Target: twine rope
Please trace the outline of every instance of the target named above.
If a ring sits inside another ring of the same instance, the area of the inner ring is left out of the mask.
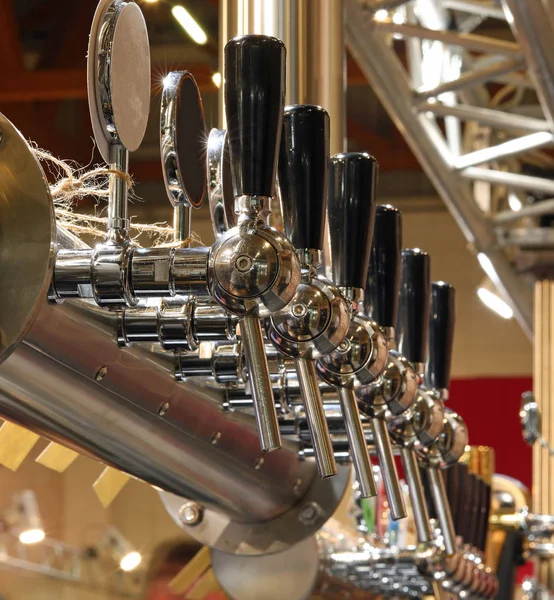
[[[35,146],[31,146],[37,158],[49,165],[49,170],[56,178],[56,182],[50,185],[50,190],[57,220],[61,226],[75,233],[86,234],[99,238],[106,237],[105,226],[107,222],[107,217],[78,213],[74,211],[76,200],[87,197],[92,197],[98,200],[109,198],[109,177],[114,176],[123,180],[127,185],[131,199],[138,199],[133,193],[134,181],[128,173],[106,167],[98,166],[89,170],[79,167],[74,167],[68,162],[55,157],[50,153]],[[135,234],[131,236],[135,244],[140,234],[145,234],[152,238],[156,246],[187,247],[194,245],[202,245],[202,241],[197,233],[192,232],[188,238],[181,242],[173,242],[174,228],[163,222],[148,224],[135,222],[130,219],[129,228]]]

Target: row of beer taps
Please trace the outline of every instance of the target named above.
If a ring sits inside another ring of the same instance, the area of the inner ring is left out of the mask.
[[[407,513],[395,459],[399,453],[413,511],[419,546],[413,550],[413,564],[425,564],[425,574],[435,580],[439,553],[445,580],[476,595],[492,596],[494,589],[492,573],[483,571],[478,586],[470,575],[476,558],[462,552],[450,508],[456,497],[449,497],[441,471],[458,463],[467,445],[467,430],[461,417],[443,406],[448,394],[454,325],[454,288],[447,283],[430,281],[430,256],[420,249],[402,249],[402,216],[395,207],[376,204],[378,161],[367,153],[341,153],[330,157],[329,115],[322,107],[307,105],[284,106],[286,50],[282,42],[269,36],[250,35],[232,39],[225,47],[224,83],[227,131],[213,130],[208,139],[206,176],[217,239],[211,247],[137,247],[130,238],[125,179],[113,174],[106,239],[92,249],[58,250],[49,298],[92,298],[101,307],[119,312],[118,344],[149,342],[175,353],[177,379],[204,377],[206,385],[224,386],[227,409],[254,411],[263,452],[278,451],[282,435],[292,435],[306,442],[304,456],[314,456],[321,477],[334,477],[347,443],[362,498],[377,495],[371,453],[378,457],[392,519],[404,519]],[[162,156],[168,195],[175,209],[176,240],[185,241],[190,231],[190,207],[197,207],[185,179],[184,118],[178,118],[180,103],[197,108],[198,89],[189,73],[173,73],[166,78],[162,106]],[[128,150],[113,133],[109,161],[116,171],[127,171]],[[329,225],[330,279],[321,273],[326,217]],[[284,231],[267,225],[273,207],[280,200]],[[234,210],[228,208],[232,194]]]

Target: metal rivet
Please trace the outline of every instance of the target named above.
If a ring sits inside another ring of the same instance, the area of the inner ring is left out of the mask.
[[[298,518],[301,523],[307,526],[314,525],[319,518],[321,514],[321,510],[318,504],[314,502],[310,502],[303,507],[300,511]]]
[[[170,406],[169,402],[165,402],[160,408],[158,411],[158,415],[160,416],[164,416],[168,411]]]
[[[97,372],[95,376],[95,379],[98,381],[102,380],[106,375],[108,370],[107,366],[102,366]]]
[[[212,444],[215,445],[217,444],[221,437],[221,433],[219,432],[215,432],[217,433],[213,434],[211,441]]]
[[[307,307],[303,304],[300,303],[293,305],[291,309],[292,314],[296,317],[301,317],[305,316],[307,312]]]
[[[245,272],[249,271],[252,267],[253,263],[252,258],[246,255],[241,255],[236,259],[235,264],[235,268],[240,272]]]
[[[264,458],[262,457],[260,457],[256,459],[254,463],[254,467],[257,471],[258,470],[262,467],[264,463]]]
[[[344,353],[350,350],[350,341],[346,339],[338,346],[338,351],[342,353]]]
[[[179,517],[184,524],[188,526],[195,526],[201,523],[203,519],[204,512],[201,506],[200,506],[194,502],[187,502],[181,506],[179,510]]]

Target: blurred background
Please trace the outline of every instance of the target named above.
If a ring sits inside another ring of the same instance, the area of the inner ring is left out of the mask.
[[[522,443],[518,417],[520,393],[531,387],[532,347],[509,312],[501,316],[480,302],[477,293],[484,276],[476,258],[415,159],[350,55],[346,56],[348,150],[365,150],[377,157],[380,164],[379,202],[394,204],[404,212],[404,247],[421,247],[432,255],[432,280],[445,279],[456,287],[457,303],[451,407],[463,407],[473,444],[486,444],[497,448],[497,471],[530,483],[530,450]],[[29,570],[28,563],[61,560],[63,549],[39,549],[39,544],[19,565],[6,564],[0,542],[0,600],[119,598],[142,598],[145,579],[152,581],[148,600],[173,597],[163,590],[176,565],[183,564],[196,552],[164,510],[154,489],[132,479],[107,511],[102,508],[91,487],[104,467],[81,456],[63,475],[45,469],[31,460],[43,449],[39,444],[17,474],[0,467],[0,522],[9,513],[13,495],[29,489],[35,493],[46,535],[87,553],[90,583],[78,586]],[[0,53],[2,68],[0,83],[0,111],[19,127],[25,137],[55,156],[85,166],[101,163],[94,146],[86,96],[86,55],[89,31],[97,0],[0,0]],[[202,90],[207,129],[217,125],[218,105],[218,0],[138,0],[146,17],[151,43],[153,97],[149,127],[142,147],[131,156],[130,169],[136,183],[136,199],[129,212],[140,222],[172,221],[172,211],[164,190],[159,153],[159,107],[162,80],[169,71],[187,69],[194,74]],[[112,527],[142,558],[141,565],[123,577],[117,563],[122,559],[105,540]],[[193,229],[206,244],[214,240],[207,206],[193,213]],[[183,26],[183,15],[181,6],[204,34],[194,40]],[[485,21],[481,28],[507,26],[496,21]],[[95,210],[90,200],[83,200],[81,210]],[[493,430],[487,425],[494,414],[498,426]],[[94,575],[97,561],[107,561]]]

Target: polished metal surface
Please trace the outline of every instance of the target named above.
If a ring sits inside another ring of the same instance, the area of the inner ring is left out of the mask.
[[[247,557],[234,555],[215,550],[211,552],[212,567],[219,583],[228,597],[234,600],[259,600],[262,588],[265,600],[305,600],[310,597],[319,575],[320,567],[320,559],[317,541],[312,537],[280,553],[256,557]]]
[[[428,479],[430,491],[435,509],[438,517],[446,555],[451,556],[455,554],[457,549],[456,544],[454,526],[442,475],[438,469],[432,468],[428,468],[425,472]]]
[[[398,444],[420,450],[427,448],[435,442],[443,430],[444,424],[444,404],[427,391],[419,388],[417,392],[415,402],[407,412],[389,421],[389,429],[392,437]]]
[[[395,417],[401,415],[413,405],[417,396],[418,384],[418,377],[408,360],[394,350],[390,350],[387,363],[384,370],[379,378],[369,385],[360,387],[356,392],[361,411],[368,416],[377,416],[387,418]]]
[[[461,417],[450,409],[445,409],[444,414],[444,418],[440,433],[437,437],[434,442],[417,449],[418,455],[423,464],[434,468],[445,469],[459,461],[463,454],[468,444],[468,432],[465,423]],[[420,418],[416,416],[416,421]]]
[[[229,160],[229,154],[227,136],[227,131],[213,128],[208,136],[207,153],[208,192],[211,221],[215,236],[218,237],[236,225],[237,218],[234,212],[234,201]]]
[[[315,360],[335,350],[344,339],[349,327],[349,315],[347,305],[339,291],[331,282],[315,274],[311,268],[302,270],[302,279],[294,296],[286,308],[272,316],[270,320],[269,337],[279,350],[289,356]]]
[[[165,187],[170,201],[174,207],[185,206],[200,208],[203,203],[206,190],[207,172],[206,162],[204,158],[204,145],[205,127],[203,107],[199,89],[192,74],[186,71],[178,71],[167,74],[163,81],[160,122],[160,149]]]
[[[378,418],[371,418],[371,425],[375,447],[381,470],[386,493],[390,508],[390,515],[393,520],[405,518],[407,514],[398,474],[386,422],[382,419]]]
[[[0,305],[0,364],[10,355],[24,336],[44,303],[52,275],[55,238],[55,224],[53,207],[47,182],[39,163],[23,137],[7,118],[0,114],[0,253],[2,260],[0,271],[0,284],[2,291]],[[29,219],[32,215],[32,225]]]
[[[241,333],[248,372],[249,381],[253,399],[253,404],[258,425],[261,447],[264,452],[271,452],[281,447],[281,440],[272,387],[269,375],[269,367],[265,353],[263,333],[260,321],[255,317],[248,315],[241,320]]]
[[[216,512],[209,508],[204,511],[204,518],[201,523],[192,527],[184,525],[178,513],[184,502],[183,498],[167,493],[161,493],[162,500],[171,517],[189,535],[210,548],[233,554],[254,556],[258,555],[278,553],[310,537],[323,527],[340,503],[344,494],[349,490],[350,474],[350,467],[339,467],[337,477],[322,479],[316,476],[294,506],[276,518],[263,522],[240,522],[231,519],[220,511]],[[270,455],[278,460],[280,452]],[[312,461],[306,461],[315,466]]]
[[[356,474],[356,479],[358,483],[360,495],[364,498],[373,497],[377,495],[377,486],[373,474],[372,466],[365,435],[355,395],[352,388],[338,387],[337,390],[341,407],[341,411],[347,434],[351,458]]]
[[[388,347],[386,339],[383,333],[376,323],[359,314],[354,314],[351,319],[349,330],[343,341],[334,352],[318,360],[317,369],[321,378],[332,385],[350,385],[356,388],[373,382],[382,372],[386,365],[388,354]]]
[[[311,436],[317,466],[321,477],[326,478],[337,474],[337,466],[335,462],[332,442],[330,436],[325,412],[318,385],[318,380],[314,360],[299,357],[295,359],[295,364]]]
[[[89,106],[94,134],[100,152],[107,163],[114,163],[112,147],[122,146],[132,152],[138,149],[145,134],[150,105],[150,51],[146,24],[139,6],[133,2],[124,2],[120,0],[104,0],[99,3],[94,17],[89,44],[87,68]]]
[[[423,485],[421,480],[421,476],[414,450],[411,448],[401,447],[400,454],[405,478],[408,485],[410,498],[415,526],[417,534],[418,542],[423,543],[431,542],[433,539],[433,534],[428,513]]]
[[[210,293],[228,310],[240,316],[254,314],[260,317],[266,317],[283,308],[292,300],[300,280],[300,266],[294,249],[290,243],[282,234],[260,222],[247,219],[239,223],[239,225],[218,238],[210,251],[208,263],[208,277]]]

